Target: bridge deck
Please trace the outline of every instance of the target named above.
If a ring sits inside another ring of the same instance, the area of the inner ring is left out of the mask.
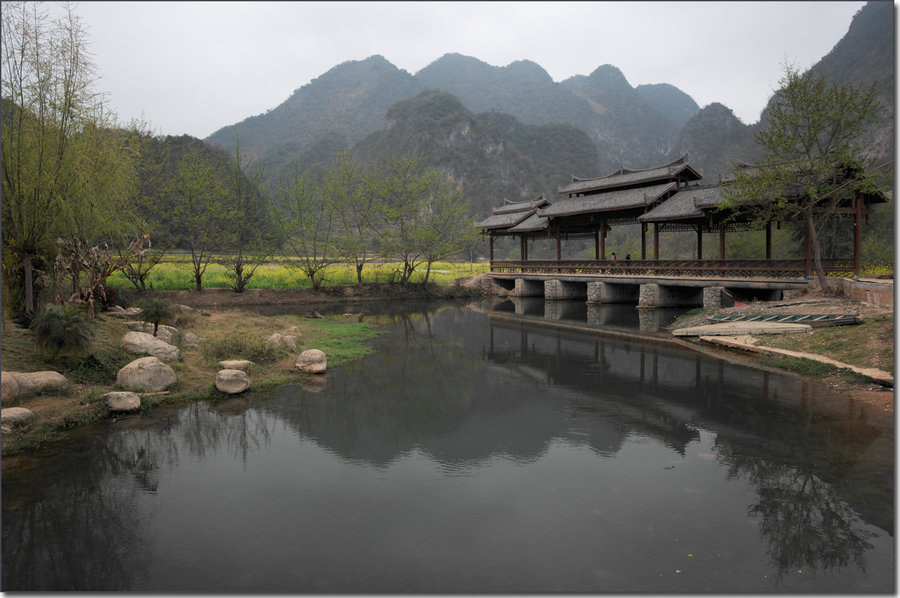
[[[789,260],[571,260],[558,260],[491,261],[491,273],[548,274],[587,274],[613,276],[657,277],[664,276],[710,278],[749,278],[806,280],[809,264],[803,259]],[[828,275],[854,272],[852,259],[824,260],[823,267]]]

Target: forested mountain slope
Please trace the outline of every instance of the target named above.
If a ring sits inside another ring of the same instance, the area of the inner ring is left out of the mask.
[[[304,171],[325,163],[342,146],[350,148],[359,143],[358,151],[373,160],[414,148],[472,192],[480,186],[482,195],[509,194],[514,201],[544,192],[551,196],[573,175],[587,177],[607,174],[622,166],[638,168],[660,164],[687,153],[693,165],[709,179],[728,172],[734,161],[752,161],[755,154],[753,135],[760,123],[742,124],[727,106],[715,102],[701,109],[689,95],[666,83],[632,87],[619,69],[608,64],[558,83],[540,66],[524,59],[499,68],[460,54],[449,54],[439,58],[414,75],[397,68],[381,56],[345,62],[296,90],[286,101],[272,110],[219,130],[205,141],[229,150],[239,137],[242,149],[266,166],[266,183],[274,188],[280,175],[296,167]],[[812,70],[826,72],[834,81],[863,87],[875,83],[885,108],[886,123],[869,135],[872,156],[893,157],[894,39],[893,3],[878,1],[868,3],[854,18],[845,37]],[[451,97],[464,109],[470,126],[465,136],[448,125],[462,123],[460,112]],[[534,172],[513,176],[510,165],[530,162]],[[473,201],[473,210],[480,216],[488,204],[503,198]],[[504,148],[505,156],[499,163],[486,153],[489,147]],[[424,90],[441,90],[448,95],[419,96]],[[488,164],[501,169],[491,174]]]

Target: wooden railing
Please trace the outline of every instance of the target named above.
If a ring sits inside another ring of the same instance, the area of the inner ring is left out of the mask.
[[[618,260],[614,262],[609,260],[561,260],[491,261],[491,272],[506,273],[618,275],[623,276],[674,276],[707,277],[772,278],[804,278],[813,273],[807,272],[804,259],[788,260]],[[828,275],[853,272],[853,259],[833,259],[822,262]]]

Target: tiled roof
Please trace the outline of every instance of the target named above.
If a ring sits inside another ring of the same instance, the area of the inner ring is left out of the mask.
[[[670,164],[653,168],[638,170],[622,168],[607,176],[603,177],[585,179],[574,177],[572,183],[558,189],[559,194],[574,194],[626,186],[631,186],[643,183],[649,183],[654,181],[669,180],[687,170],[693,180],[701,179],[701,175],[690,166],[685,155]]]
[[[548,225],[548,219],[535,214],[533,214],[524,221],[509,229],[509,233],[516,233],[537,232],[546,230]]]
[[[537,198],[537,199],[525,202],[508,202],[500,207],[492,208],[492,214],[499,214],[533,209],[545,205],[550,205],[549,201],[545,199],[543,194]]]
[[[518,211],[498,214],[494,214],[475,225],[479,228],[486,229],[507,228],[520,223],[534,212],[530,210],[520,210]]]
[[[542,195],[536,199],[524,202],[510,202],[506,200],[504,205],[492,209],[492,215],[475,225],[482,229],[500,229],[515,226],[523,222],[530,216],[534,214],[537,209],[541,207],[549,206],[552,204]]]
[[[639,222],[648,222],[686,219],[702,217],[705,209],[712,209],[721,204],[724,199],[721,193],[722,186],[704,187],[697,186],[680,190],[675,194],[638,218]]]
[[[615,190],[599,194],[560,200],[548,207],[538,210],[538,215],[546,217],[556,217],[587,213],[629,209],[648,206],[678,186],[675,182],[658,185],[620,190]]]

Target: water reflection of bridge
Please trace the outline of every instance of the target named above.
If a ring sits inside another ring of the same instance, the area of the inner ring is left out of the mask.
[[[589,409],[612,402],[619,413],[629,413],[628,426],[675,448],[701,428],[716,430],[716,444],[733,470],[764,477],[775,473],[758,474],[762,463],[773,471],[789,469],[797,476],[815,475],[833,484],[864,518],[892,534],[894,523],[888,503],[893,493],[893,427],[889,419],[882,423],[877,412],[805,379],[735,364],[635,336],[631,341],[586,327],[579,336],[571,327],[554,330],[553,323],[500,314],[492,317],[488,358],[531,375],[541,375],[561,387],[593,389],[583,401],[575,401]]]
[[[494,317],[507,314],[536,321],[568,322],[612,330],[655,332],[670,324],[678,314],[684,311],[680,308],[635,309],[630,305],[620,304],[602,305],[570,300],[560,301],[548,301],[538,297],[508,297],[485,301],[487,308]]]

